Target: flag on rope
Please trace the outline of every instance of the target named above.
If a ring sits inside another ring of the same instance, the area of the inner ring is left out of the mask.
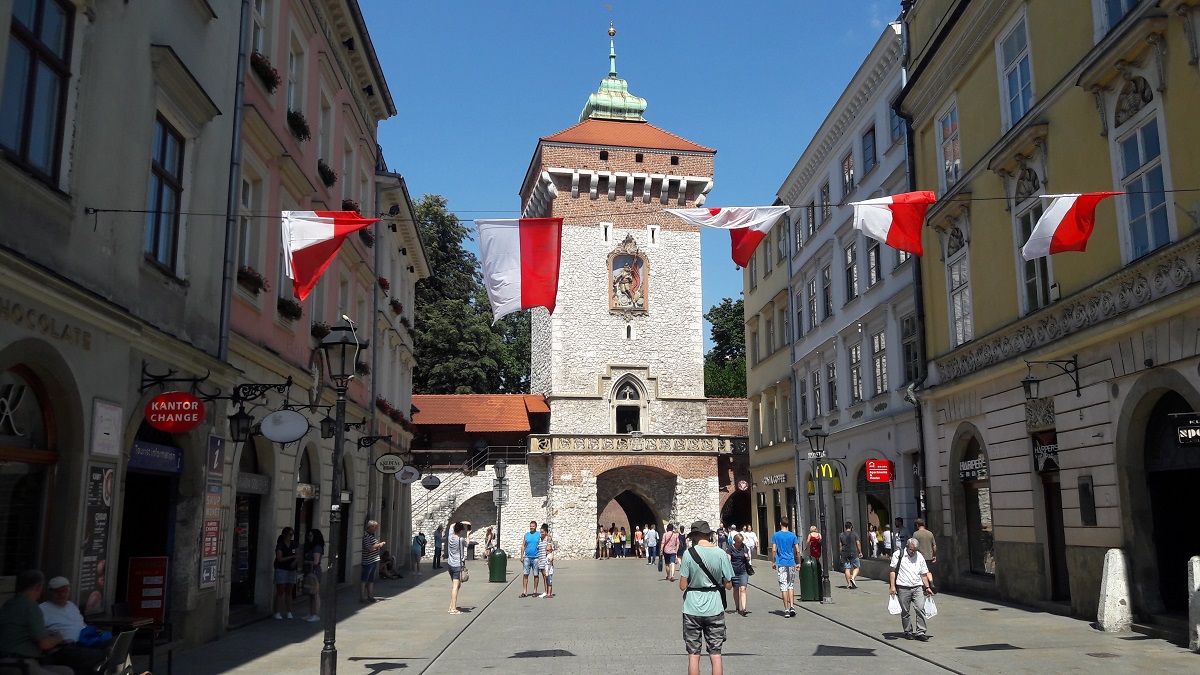
[[[1095,224],[1095,210],[1098,203],[1107,197],[1125,193],[1119,192],[1095,192],[1079,194],[1047,195],[1042,197],[1053,200],[1035,224],[1029,239],[1022,248],[1022,258],[1029,260],[1065,251],[1084,251]]]
[[[513,312],[540,306],[547,308],[552,314],[555,308],[561,256],[562,218],[523,218],[499,220],[476,220],[484,281],[495,320]]]
[[[379,218],[365,218],[353,211],[283,211],[282,216],[282,249],[284,257],[284,270],[287,277],[293,280],[294,295],[304,301],[335,256],[347,236],[376,222]]]
[[[928,206],[936,202],[936,195],[931,190],[899,194],[850,203],[853,208],[854,227],[872,238],[880,241],[895,249],[905,251],[917,256],[923,256],[921,232]]]
[[[674,214],[689,224],[729,230],[732,244],[732,258],[738,266],[745,268],[758,245],[765,237],[780,216],[790,210],[789,206],[759,206],[754,207],[699,208],[679,209],[665,209],[665,212]]]

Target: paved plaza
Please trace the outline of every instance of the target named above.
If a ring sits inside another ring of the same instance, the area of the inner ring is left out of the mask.
[[[458,601],[467,613],[448,615],[448,577],[425,567],[422,576],[378,583],[376,605],[359,605],[355,589],[341,593],[337,639],[341,675],[490,672],[559,674],[623,672],[682,672],[686,670],[680,623],[681,593],[653,568],[632,560],[568,561],[556,565],[556,599],[522,598],[519,563],[509,560],[508,583],[488,583],[484,561],[471,564],[472,580],[464,585]],[[873,673],[890,672],[1031,673],[1069,673],[1198,672],[1200,655],[1166,642],[1134,634],[1102,634],[1085,621],[946,594],[938,595],[939,615],[930,620],[930,642],[904,641],[897,618],[886,613],[887,587],[882,581],[860,580],[859,590],[845,590],[834,578],[834,604],[800,603],[797,617],[785,619],[769,565],[762,560],[748,595],[750,616],[727,615],[726,671],[731,673],[804,672]],[[217,641],[174,656],[177,675],[208,675],[214,673],[318,673],[323,636],[322,624],[267,619],[232,632]],[[701,672],[709,672],[706,657]]]

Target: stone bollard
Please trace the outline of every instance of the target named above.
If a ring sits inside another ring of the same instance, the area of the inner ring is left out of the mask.
[[[1193,556],[1188,563],[1189,618],[1188,616],[1189,649],[1200,652],[1200,592],[1196,592],[1200,589],[1200,556]]]
[[[1116,548],[1107,550],[1105,555],[1097,617],[1099,626],[1104,632],[1120,632],[1129,630],[1132,623],[1127,561],[1122,550]]]

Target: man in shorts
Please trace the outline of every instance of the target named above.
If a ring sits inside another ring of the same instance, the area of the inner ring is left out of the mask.
[[[653,565],[658,555],[658,551],[659,535],[653,524],[648,524],[644,531],[644,543],[647,553],[647,565]]]
[[[373,585],[377,575],[381,555],[380,550],[388,544],[383,541],[378,541],[377,534],[379,523],[374,520],[369,520],[366,525],[362,540],[362,563],[360,579],[360,603],[373,603],[377,601],[373,594]]]
[[[773,568],[777,571],[779,586],[784,607],[783,616],[788,618],[796,616],[796,612],[794,608],[794,585],[796,561],[800,555],[799,539],[789,529],[788,518],[780,518],[780,529],[771,538],[771,549],[773,560]]]
[[[707,521],[696,521],[690,528],[689,537],[693,547],[681,557],[679,587],[684,593],[682,613],[683,636],[688,657],[688,675],[699,675],[702,639],[708,651],[713,675],[722,675],[722,648],[726,637],[725,604],[722,600],[724,589],[732,588],[732,567],[727,554],[711,541],[712,531]]]
[[[524,536],[522,564],[523,574],[523,582],[521,598],[529,597],[528,584],[530,574],[534,574],[534,591],[532,595],[538,595],[539,574],[538,567],[538,550],[541,540],[541,536],[537,530],[537,522],[531,520],[529,524],[529,530]]]
[[[848,589],[857,589],[856,579],[859,574],[862,554],[861,541],[858,533],[854,532],[852,521],[845,521],[845,531],[839,537],[840,549],[843,568]]]

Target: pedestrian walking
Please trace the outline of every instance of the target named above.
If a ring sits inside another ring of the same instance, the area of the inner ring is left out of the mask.
[[[919,542],[915,537],[907,540],[905,550],[898,550],[894,553],[889,576],[889,590],[892,595],[898,597],[901,607],[902,624],[905,639],[916,639],[924,642],[929,639],[924,608],[923,597],[933,596],[932,579],[925,560],[918,548]]]
[[[322,563],[325,547],[325,541],[321,531],[311,528],[306,535],[306,544],[304,552],[304,592],[309,596],[310,614],[305,620],[309,622],[320,621],[322,568]]]
[[[869,524],[866,532],[863,533],[864,539],[864,557],[873,558],[878,555],[877,547],[878,541],[878,533],[875,524]]]
[[[448,573],[451,579],[451,594],[448,614],[463,614],[462,610],[457,605],[458,594],[461,586],[461,571],[465,568],[466,556],[466,533],[470,525],[469,521],[461,521],[454,524],[452,528],[452,533],[448,538],[448,552],[447,561]]]
[[[439,525],[435,530],[433,538],[434,544],[434,553],[433,557],[432,568],[437,569],[442,567],[441,562],[443,551],[444,541],[443,530],[443,526]],[[491,528],[487,529],[490,535]]]
[[[484,551],[484,558],[485,560],[496,550],[496,543],[492,525],[485,530]]]
[[[879,537],[882,550],[882,555],[890,559],[892,556],[894,543],[890,524],[885,523]]]
[[[794,586],[796,561],[800,554],[798,538],[789,529],[789,522],[787,517],[779,518],[780,528],[772,537],[771,551],[774,562],[772,567],[776,571],[784,609],[783,615],[790,618],[796,615],[794,607]]]
[[[418,536],[414,536],[411,548],[411,554],[410,556],[412,561],[411,570],[416,576],[420,576],[420,563],[423,553],[423,547]]]
[[[930,575],[930,585],[933,586],[933,581],[935,566],[937,562],[937,547],[935,538],[933,533],[926,528],[926,524],[924,518],[918,518],[913,522],[917,528],[912,537],[918,541],[918,549],[925,559]]]
[[[743,538],[752,557],[759,552],[758,550],[759,542],[757,534],[752,529],[751,525],[746,525],[743,529]]]
[[[530,574],[534,573],[534,591],[533,595],[537,595],[538,583],[538,549],[541,539],[537,529],[537,522],[531,520],[529,524],[529,530],[524,536],[522,564],[523,577],[521,598],[529,597],[528,584]]]
[[[895,518],[895,524],[893,530],[893,542],[892,546],[893,550],[902,550],[906,545],[908,537],[904,530],[904,518]]]
[[[417,536],[420,546],[420,550],[422,559],[426,554],[427,539],[423,532],[419,531]]]
[[[677,558],[680,548],[680,534],[675,532],[673,525],[668,524],[662,539],[662,547],[667,581],[675,581],[674,575]]]
[[[604,560],[607,556],[607,550],[605,544],[606,533],[601,525],[597,527],[596,544],[596,548],[595,559]]]
[[[549,587],[546,579],[547,575],[549,536],[549,527],[547,523],[542,523],[540,530],[540,539],[537,551],[537,556],[538,574],[541,578],[545,590],[539,596],[536,589],[537,583],[535,578],[535,586],[534,595],[541,598],[547,597],[549,593]]]
[[[860,561],[862,554],[861,540],[857,532],[853,532],[853,522],[846,520],[843,533],[839,536],[840,550],[847,589],[857,589],[856,580],[859,574],[861,565]]]
[[[640,526],[635,526],[633,537],[634,541],[633,545],[635,558],[641,558],[644,554],[644,534]]]
[[[679,589],[684,592],[682,612],[683,639],[688,656],[688,675],[699,675],[702,644],[706,648],[714,675],[723,675],[722,650],[726,638],[725,611],[726,607],[725,590],[732,587],[733,570],[728,556],[712,542],[712,531],[707,521],[693,522],[689,532],[692,548],[680,563]]]
[[[750,613],[747,607],[747,591],[749,572],[751,568],[752,553],[745,544],[744,536],[740,533],[736,533],[733,538],[733,542],[727,553],[730,561],[733,573],[732,581],[735,609],[739,615],[744,617]]]
[[[274,580],[275,590],[273,619],[293,619],[292,602],[296,580],[296,574],[299,558],[297,551],[297,546],[294,540],[294,530],[290,527],[284,527],[277,539],[275,550],[274,569]]]
[[[645,529],[643,538],[647,554],[647,565],[653,565],[658,556],[659,533],[657,531],[654,524],[648,524]]]
[[[374,520],[369,520],[366,525],[362,540],[361,558],[362,566],[360,578],[360,603],[373,603],[377,601],[373,594],[373,584],[377,576],[380,558],[380,551],[388,542],[379,541],[376,535],[379,523]]]

